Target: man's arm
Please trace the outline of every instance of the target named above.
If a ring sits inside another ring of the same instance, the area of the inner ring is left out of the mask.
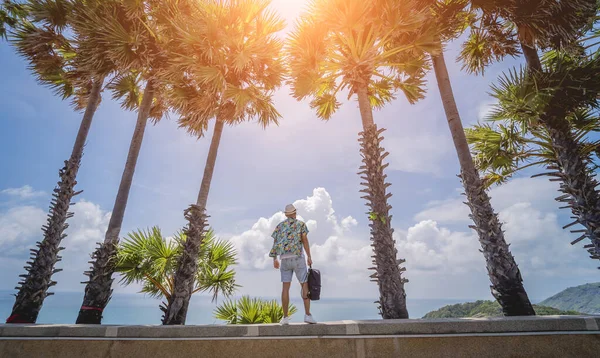
[[[274,232],[273,231],[272,237],[274,240],[272,248],[270,252],[269,253],[269,257],[272,257],[273,259],[273,265],[275,269],[278,269],[279,267],[279,262],[277,258],[277,254],[275,248],[275,247],[277,240],[277,232],[278,226]]]
[[[312,264],[312,260],[311,255],[309,242],[306,233],[302,233],[302,241],[305,252],[306,250],[307,256],[307,262],[310,267]]]
[[[268,256],[273,258],[273,267],[276,269],[280,268],[279,267],[279,262],[277,258],[277,255],[275,251],[275,244],[276,240],[274,240],[273,248],[272,249],[269,254],[270,255]]]

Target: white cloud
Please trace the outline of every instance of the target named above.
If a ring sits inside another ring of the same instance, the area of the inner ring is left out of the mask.
[[[536,240],[540,237],[552,238],[558,236],[562,236],[563,230],[557,231],[557,215],[554,213],[544,213],[533,208],[530,202],[519,202],[501,211],[499,215],[500,219],[506,226],[506,236],[511,238],[511,243],[531,242]]]
[[[496,212],[501,211],[517,203],[530,203],[536,207],[555,208],[559,205],[553,199],[558,188],[555,182],[551,182],[544,178],[516,178],[503,185],[494,187],[489,192],[493,208]],[[465,191],[461,188],[456,191],[456,194],[449,198],[444,200],[438,200],[427,203],[427,208],[418,213],[413,218],[418,221],[431,219],[441,223],[470,223],[471,221],[468,216],[470,212],[469,208],[464,204],[466,197],[460,193]]]
[[[79,200],[71,208],[75,215],[66,222],[70,225],[65,231],[67,235],[60,244],[66,248],[61,254],[64,259],[55,266],[64,270],[55,275],[54,279],[58,282],[57,290],[78,290],[82,289],[80,282],[84,280],[83,272],[89,268],[90,255],[95,248],[97,242],[103,241],[105,232],[110,218],[110,213],[103,210],[98,205],[85,200]],[[34,248],[36,242],[43,240],[42,226],[46,223],[47,213],[40,208],[32,206],[16,206],[0,214],[0,261],[9,261],[19,263],[5,268],[0,283],[0,289],[12,288],[18,280],[17,276],[23,272],[22,267],[25,263],[30,248]]]
[[[500,218],[504,222],[505,236],[507,241],[512,244],[511,248],[522,270],[547,277],[572,275],[576,271],[583,275],[597,273],[594,262],[588,258],[586,252],[582,249],[581,245],[573,246],[569,243],[576,237],[568,231],[562,229],[555,212],[545,212],[537,208],[533,207],[531,203],[518,203],[500,212]]]
[[[405,230],[397,230],[394,235],[397,245],[399,258],[405,258],[407,270],[405,276],[411,281],[405,286],[410,297],[447,298],[491,298],[485,262],[478,239],[474,232],[466,227],[457,230],[443,225],[469,220],[461,202],[450,200],[430,204],[427,210],[417,215],[417,222]],[[536,179],[518,179],[515,184],[492,190],[500,210],[500,219],[505,222],[506,238],[525,279],[526,288],[533,287],[531,297],[543,297],[550,292],[557,291],[565,287],[550,284],[575,272],[585,277],[593,277],[596,268],[583,251],[570,246],[569,233],[562,229],[553,208],[543,207],[549,201],[538,196],[548,196],[554,188]],[[335,212],[332,199],[324,188],[316,188],[310,197],[295,202],[301,216],[315,225],[309,236],[314,265],[322,271],[323,285],[328,297],[377,297],[377,286],[369,281],[372,251],[367,230],[352,216],[341,219]],[[242,293],[263,296],[278,296],[279,288],[279,273],[271,268],[272,262],[267,256],[273,242],[270,236],[277,223],[284,219],[284,215],[280,211],[268,218],[260,218],[251,229],[230,238],[238,250],[240,264],[237,270]],[[502,190],[517,193],[511,196]],[[429,214],[440,219],[426,218]]]
[[[358,239],[356,231],[359,222],[351,216],[340,218],[335,212],[330,194],[323,188],[316,188],[310,197],[294,202],[299,218],[307,223],[312,254],[315,267],[320,269],[323,274],[323,284],[331,295],[335,296],[350,297],[357,284],[364,289],[357,296],[372,296],[376,289],[374,284],[369,285],[367,269],[370,265],[372,253],[368,238]],[[238,253],[239,266],[238,270],[239,280],[243,287],[242,291],[246,293],[259,292],[258,295],[276,295],[279,289],[279,276],[272,271],[272,260],[268,256],[274,240],[270,236],[278,223],[285,219],[283,212],[278,212],[267,218],[261,218],[248,230],[239,235],[232,236],[228,239],[235,245]],[[257,276],[269,276],[268,280],[257,280]]]
[[[357,225],[357,220],[349,216],[339,221],[332,206],[332,200],[328,192],[323,188],[317,188],[313,190],[313,195],[302,200],[298,200],[293,203],[297,210],[299,219],[304,220],[309,230],[309,239],[312,244],[325,242],[329,238],[343,235]],[[271,235],[278,223],[285,219],[285,215],[280,211],[267,218],[262,217],[248,230],[239,235],[235,235],[229,239],[237,247],[239,264],[242,268],[263,269],[270,267],[273,261],[268,257],[273,241]]]
[[[40,191],[35,191],[30,185],[26,185],[19,188],[8,188],[0,191],[0,193],[21,199],[29,199],[37,197],[44,196],[46,192]]]
[[[323,286],[327,289],[328,297],[377,297],[377,286],[369,281],[369,277],[373,252],[370,243],[368,232],[352,216],[340,219],[333,208],[333,200],[324,188],[316,188],[310,197],[294,202],[300,216],[314,223],[315,228],[309,233],[312,254],[315,267],[320,269],[323,275]],[[481,274],[485,269],[482,256],[478,251],[478,242],[472,233],[453,232],[440,226],[435,222],[430,220],[417,223],[404,232],[396,232],[394,236],[397,242],[399,257],[406,258],[407,274],[417,297],[423,297],[419,292],[425,290],[418,287],[430,284],[431,278],[421,279],[435,273],[440,281],[458,279],[474,270]],[[238,275],[242,293],[276,296],[279,289],[279,277],[272,267],[272,260],[267,256],[273,241],[270,236],[275,227],[285,216],[279,211],[269,218],[260,218],[251,229],[230,238],[238,251],[239,264]],[[434,296],[443,298],[447,293],[442,292],[438,289]]]
[[[97,242],[102,242],[110,219],[111,213],[101,209],[99,205],[93,203],[85,200],[82,200],[74,204],[71,209],[74,213],[74,217],[68,221],[70,227],[66,230],[68,243],[67,247],[69,251],[91,252]]]
[[[411,281],[405,287],[410,298],[489,298],[489,281],[476,235],[464,226],[458,229],[447,225],[459,222],[460,216],[452,204],[464,206],[458,198],[430,203],[426,211],[418,214],[415,223],[406,229],[397,228],[395,235],[399,258],[405,258],[407,270],[404,276]],[[548,288],[547,283],[563,280],[574,273],[583,277],[594,277],[595,268],[582,249],[569,246],[570,234],[561,228],[553,206],[549,209],[543,206],[549,201],[538,196],[549,196],[555,188],[535,179],[526,179],[502,188],[506,193],[499,192],[500,188],[492,190],[501,218],[505,223],[506,237],[524,276],[526,287],[533,286],[539,292],[545,292],[532,297],[544,297],[548,291],[558,291],[564,287]],[[372,251],[366,222],[336,213],[333,200],[325,188],[315,188],[310,196],[294,202],[300,218],[308,224],[314,267],[322,270],[324,294],[329,297],[377,298],[377,285],[369,281]],[[231,241],[238,251],[238,282],[242,287],[238,293],[260,296],[278,296],[280,288],[278,272],[272,268],[272,260],[267,256],[272,244],[271,233],[284,216],[281,211],[267,217],[258,218],[248,230],[234,236],[218,235]],[[68,235],[62,243],[67,249],[61,253],[65,260],[56,266],[65,269],[54,277],[59,283],[56,290],[81,290],[82,272],[88,269],[89,254],[94,250],[96,242],[102,241],[111,215],[90,201],[81,200],[73,206],[74,216],[69,222]],[[4,254],[1,259],[7,262],[25,254],[41,236],[40,228],[47,214],[39,208],[31,206],[17,206],[0,214],[0,248]],[[2,275],[2,288],[12,288],[22,270],[20,265],[11,265]],[[117,290],[124,290],[120,286],[114,285]]]
[[[596,274],[595,264],[580,246],[574,247],[569,244],[576,237],[561,226],[559,214],[567,217],[569,213],[565,210],[558,210],[558,204],[553,199],[556,195],[557,184],[542,178],[517,178],[502,186],[493,188],[490,192],[494,209],[498,212],[505,231],[505,237],[522,272],[526,286],[535,287],[533,297],[543,297],[554,291],[558,292],[563,289],[560,279],[565,280],[576,273],[583,280]],[[453,198],[429,203],[426,209],[415,215],[415,220],[435,220],[438,224],[460,224],[463,228],[472,223],[468,217],[469,209],[463,202],[463,198]],[[474,248],[480,249],[476,236],[471,232],[462,233],[471,237],[474,244],[471,249],[463,250],[462,253],[472,253]],[[477,263],[473,262],[472,269],[480,267]],[[410,269],[411,260],[406,263]]]
[[[402,233],[396,235],[398,251],[407,258],[407,267],[413,274],[422,271],[434,271],[447,274],[465,273],[484,264],[483,257],[478,251],[478,243],[474,233],[454,232],[442,227],[440,228],[436,222],[431,220],[424,220],[409,228],[406,234]]]
[[[41,236],[41,227],[44,223],[46,219],[46,213],[39,208],[32,206],[19,206],[10,209],[4,213],[0,213],[0,247],[5,254],[13,254],[22,251],[27,251],[28,240],[38,234]]]

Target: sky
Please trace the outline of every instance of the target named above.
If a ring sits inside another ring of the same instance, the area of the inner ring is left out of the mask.
[[[273,269],[267,255],[272,243],[270,235],[277,223],[283,219],[282,209],[292,202],[308,225],[314,267],[323,273],[323,297],[352,298],[378,298],[378,288],[368,280],[371,254],[366,207],[361,195],[357,172],[360,165],[358,134],[362,127],[356,100],[343,100],[343,105],[328,123],[318,119],[306,101],[298,102],[290,96],[290,88],[284,87],[275,94],[275,104],[282,117],[280,124],[263,130],[255,121],[224,129],[208,202],[209,222],[219,237],[233,242],[238,253],[237,278],[240,294],[275,297],[280,293],[279,273]],[[433,74],[429,74],[427,98],[412,106],[402,96],[374,114],[376,124],[387,129],[383,146],[390,152],[388,172],[395,237],[400,258],[406,258],[407,299],[431,298],[492,299],[484,261],[476,235],[467,226],[471,224],[458,177],[459,167]],[[0,259],[0,290],[13,290],[30,249],[39,240],[59,168],[69,156],[82,115],[35,81],[25,63],[5,41],[0,44]],[[571,286],[598,281],[597,265],[582,247],[568,244],[576,237],[561,228],[571,216],[554,201],[558,185],[542,178],[530,179],[531,170],[502,186],[491,189],[492,204],[504,223],[505,235],[523,275],[525,287],[531,299],[543,299]],[[135,123],[135,113],[124,111],[105,93],[91,128],[76,188],[84,192],[76,197],[59,268],[65,269],[53,277],[59,282],[54,291],[82,291],[87,261],[97,242],[103,241]],[[122,237],[134,229],[158,226],[169,236],[185,225],[183,210],[197,198],[212,130],[202,139],[193,138],[180,129],[172,118],[147,127],[121,232]],[[488,95],[489,87],[503,71],[522,64],[522,58],[510,59],[489,68],[484,76],[466,75],[456,61],[460,43],[449,44],[445,55],[458,106],[465,128],[483,119],[495,101]],[[275,0],[271,5],[291,24],[304,5],[302,1]],[[115,292],[135,292],[139,287],[123,287],[115,283]]]

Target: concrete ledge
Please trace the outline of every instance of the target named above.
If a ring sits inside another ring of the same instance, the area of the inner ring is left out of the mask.
[[[600,348],[600,316],[545,316],[534,317],[471,319],[356,321],[327,322],[314,325],[292,324],[288,326],[270,325],[246,325],[160,326],[143,326],[27,325],[23,324],[0,325],[0,357],[78,357],[94,358],[117,357],[230,357],[259,358],[288,356],[293,357],[356,357],[471,357],[475,358],[496,357],[596,357]]]
[[[56,339],[48,337],[13,338],[0,339],[0,357],[21,358],[53,357],[70,358],[120,358],[175,357],[179,358],[212,357],[274,358],[287,357],[343,358],[388,357],[434,358],[441,357],[480,358],[523,357],[568,358],[597,357],[600,350],[600,337],[597,333],[587,334],[551,332],[544,334],[516,333],[511,335],[489,334],[485,336],[474,334],[455,335],[403,336],[369,336],[307,337],[297,336],[286,339],[282,337],[177,339],[98,339],[64,337]]]
[[[262,325],[209,325],[187,326],[127,326],[105,325],[38,325],[20,324],[0,325],[0,339],[11,337],[76,337],[117,339],[122,338],[166,338],[257,337],[317,337],[350,335],[355,336],[365,335],[370,336],[403,335],[426,335],[484,333],[547,332],[576,332],[591,331],[600,333],[600,316],[541,316],[537,317],[511,317],[468,319],[446,319],[426,320],[420,319],[324,322],[315,325],[301,324],[291,324],[287,327],[276,324]]]

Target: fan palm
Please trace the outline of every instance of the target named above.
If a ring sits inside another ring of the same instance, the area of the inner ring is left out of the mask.
[[[424,11],[417,11],[413,1],[388,1],[326,0],[312,2],[308,12],[301,16],[289,38],[289,60],[291,71],[292,94],[296,99],[313,98],[310,104],[320,118],[328,121],[341,104],[337,99],[341,91],[348,91],[348,99],[356,94],[362,121],[363,131],[359,133],[363,163],[360,174],[363,181],[365,197],[370,208],[369,215],[374,254],[373,281],[378,282],[380,297],[380,312],[383,318],[408,318],[404,285],[408,280],[401,276],[405,268],[399,266],[406,260],[398,259],[391,223],[390,206],[387,201],[392,194],[387,192],[387,188],[384,159],[388,154],[381,145],[383,129],[378,129],[373,119],[373,108],[380,108],[393,99],[395,91],[401,90],[411,103],[423,97],[424,52],[435,51],[436,47],[431,33],[422,32],[422,25],[427,15]]]
[[[560,181],[560,190],[563,194],[556,198],[560,202],[565,202],[575,218],[575,224],[581,224],[585,229],[572,231],[582,234],[575,242],[587,237],[593,246],[589,250],[593,259],[600,259],[600,196],[595,188],[598,184],[589,168],[588,158],[584,157],[569,124],[568,117],[594,100],[595,72],[588,72],[596,65],[596,61],[581,61],[577,64],[561,55],[553,66],[543,66],[538,53],[538,47],[543,50],[572,48],[577,46],[577,39],[590,29],[590,25],[596,19],[597,5],[596,0],[575,0],[571,1],[543,0],[525,2],[516,0],[479,0],[470,2],[480,15],[480,20],[474,24],[471,35],[464,47],[461,55],[467,69],[474,72],[482,72],[486,65],[509,54],[516,54],[521,50],[527,63],[529,88],[545,95],[551,93],[545,102],[545,107],[536,114],[536,119],[545,129],[553,146],[554,164],[549,167],[553,176]],[[480,51],[485,48],[494,50]]]
[[[470,34],[462,49],[460,57],[463,62],[463,68],[469,72],[482,73],[488,65],[505,57],[523,54],[528,65],[533,71],[542,71],[541,64],[538,52],[538,48],[545,50],[552,49],[568,48],[573,46],[578,38],[588,30],[595,19],[597,10],[597,0],[574,0],[570,1],[550,0],[534,0],[530,1],[516,0],[468,0],[473,14]]]
[[[129,233],[125,239],[118,245],[115,269],[122,277],[120,281],[123,285],[129,285],[135,283],[142,285],[141,293],[168,301],[174,293],[174,279],[178,259],[182,254],[186,237],[182,232],[178,232],[172,239],[165,238],[158,227],[154,227],[148,230],[139,230]],[[231,243],[216,238],[213,231],[209,229],[198,253],[197,260],[199,269],[194,278],[192,294],[199,292],[211,292],[213,302],[221,295],[228,297],[233,294],[238,285],[235,284],[235,272],[231,267],[236,264],[236,253]],[[164,310],[166,304],[163,300],[161,306]]]
[[[92,268],[85,273],[89,279],[86,283],[84,298],[77,319],[77,323],[92,324],[100,324],[103,311],[110,299],[116,251],[127,202],[148,119],[156,122],[161,119],[166,108],[161,98],[160,83],[156,77],[156,72],[164,61],[164,57],[161,40],[160,26],[157,15],[162,9],[161,4],[151,1],[126,2],[115,0],[108,0],[97,7],[86,11],[79,24],[84,32],[95,40],[95,51],[90,53],[84,60],[86,66],[93,67],[102,59],[107,58],[114,62],[125,75],[120,75],[112,86],[114,98],[126,97],[123,106],[127,109],[138,108],[137,120],[111,216],[104,240],[92,255]],[[137,83],[141,80],[145,80],[145,87],[140,99],[137,90]]]
[[[90,39],[82,36],[73,20],[80,7],[76,7],[74,2],[66,0],[31,0],[19,5],[27,16],[25,20],[16,26],[12,40],[19,53],[28,60],[31,69],[40,83],[47,85],[64,98],[72,97],[74,108],[85,110],[69,160],[65,161],[65,165],[59,172],[60,180],[54,191],[47,222],[43,229],[44,239],[37,243],[37,249],[31,249],[31,258],[26,267],[27,274],[21,275],[22,279],[11,315],[7,320],[8,323],[35,323],[45,297],[52,294],[47,289],[57,283],[50,278],[59,270],[53,268],[60,259],[59,253],[63,248],[59,245],[65,236],[64,231],[67,227],[66,220],[74,215],[68,211],[72,198],[81,192],[75,192],[76,177],[81,161],[85,142],[97,107],[100,101],[100,95],[105,76],[112,70],[112,65],[109,61],[101,60],[93,67],[85,69],[81,66],[81,58],[85,56],[85,49],[90,47]],[[93,6],[94,1],[88,1],[86,6]],[[65,34],[69,32],[74,35],[68,38]]]
[[[448,124],[460,165],[460,177],[463,185],[474,226],[471,226],[477,233],[485,259],[489,278],[492,284],[491,289],[492,294],[502,306],[504,314],[508,316],[525,315],[536,315],[524,287],[520,271],[505,239],[501,224],[497,215],[494,211],[471,155],[452,88],[444,57],[443,50],[430,53],[432,63]],[[431,12],[429,27],[437,28],[441,49],[443,42],[456,37],[461,34],[471,20],[471,16],[464,0],[431,0],[419,2],[419,6],[427,6]]]
[[[191,293],[191,282],[197,269],[194,258],[203,240],[207,217],[205,213],[209,191],[222,132],[225,124],[233,125],[256,117],[263,128],[270,124],[276,124],[280,116],[272,104],[272,93],[281,84],[283,76],[283,65],[280,56],[282,44],[275,34],[285,26],[277,15],[267,9],[269,1],[240,0],[236,1],[213,1],[200,2],[190,1],[185,8],[175,9],[170,13],[175,30],[172,47],[177,55],[171,58],[171,67],[165,75],[173,84],[169,102],[180,116],[179,124],[195,136],[203,136],[210,118],[215,118],[215,127],[196,204],[191,205],[184,213],[189,223],[185,230],[187,237],[185,251],[180,259],[175,280],[175,291],[166,309],[163,324],[184,324]]]
[[[487,124],[478,124],[466,130],[467,139],[472,148],[476,166],[485,173],[484,182],[487,187],[495,184],[500,185],[508,181],[513,175],[522,170],[537,166],[545,168],[554,164],[555,155],[551,141],[545,129],[540,127],[524,131],[518,123],[505,122],[494,125]],[[592,117],[593,122],[585,125],[581,128],[573,128],[574,137],[580,144],[581,156],[589,157],[596,153],[600,145],[600,140],[590,140],[589,133],[598,131],[597,122],[598,118]],[[533,175],[533,177],[545,175],[543,173]],[[587,117],[587,112],[580,114]]]
[[[227,322],[227,324],[261,324],[276,323],[280,322],[283,317],[283,307],[275,300],[265,300],[258,298],[251,298],[248,296],[243,296],[237,300],[229,300],[218,306],[214,313],[214,318]],[[289,314],[292,315],[298,311],[294,304],[290,304],[289,309]]]
[[[516,173],[525,169],[538,166],[545,168],[556,164],[555,160],[556,154],[547,130],[544,126],[536,124],[537,114],[547,106],[548,94],[536,96],[531,95],[532,89],[527,87],[532,85],[526,78],[526,70],[519,71],[513,70],[501,77],[498,85],[492,85],[492,96],[498,100],[499,104],[495,105],[487,119],[490,123],[478,124],[466,130],[467,139],[472,148],[476,165],[485,175],[484,181],[486,186],[505,183]],[[575,139],[579,145],[582,157],[589,158],[595,153],[600,145],[600,140],[591,140],[590,135],[600,130],[597,114],[593,110],[583,109],[570,114],[568,118],[571,125],[571,130]],[[507,111],[508,107],[512,107],[511,112]],[[539,176],[545,174],[537,174],[533,176]]]

